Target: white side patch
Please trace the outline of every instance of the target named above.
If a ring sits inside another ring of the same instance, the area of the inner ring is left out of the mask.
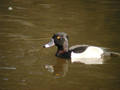
[[[83,53],[76,53],[72,52],[71,55],[71,62],[79,62],[87,64],[102,64],[103,62],[102,55],[104,52],[101,48],[93,46],[89,46]]]

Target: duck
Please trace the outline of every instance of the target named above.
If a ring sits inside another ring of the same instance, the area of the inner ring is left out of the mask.
[[[48,48],[54,46],[58,47],[57,48],[57,51],[55,55],[58,57],[67,59],[71,59],[71,62],[79,62],[87,64],[89,63],[90,64],[94,63],[97,64],[95,63],[102,64],[103,62],[103,58],[102,58],[104,54],[104,49],[100,47],[96,46],[88,45],[75,45],[69,48],[68,41],[68,37],[67,33],[63,32],[59,32],[55,34],[54,34],[51,39],[50,42],[46,43],[48,44],[43,45],[44,48]]]

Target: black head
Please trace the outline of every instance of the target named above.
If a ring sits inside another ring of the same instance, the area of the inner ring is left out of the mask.
[[[67,42],[68,44],[68,38],[67,34],[63,32],[59,32],[59,33],[53,35],[52,39],[54,39],[54,42],[56,46],[62,46]]]
[[[52,37],[51,41],[47,44],[44,45],[45,49],[46,48],[56,45],[58,48],[59,49],[68,49],[68,35],[67,34],[63,32],[59,32],[59,33],[54,34]]]

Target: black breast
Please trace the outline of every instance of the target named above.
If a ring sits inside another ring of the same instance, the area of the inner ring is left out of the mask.
[[[69,59],[71,54],[71,52],[69,51],[67,52],[61,53],[57,52],[56,55],[58,57]]]
[[[72,53],[72,51],[75,53],[81,53],[85,51],[88,47],[88,45],[76,45],[78,46],[74,46],[69,49]]]

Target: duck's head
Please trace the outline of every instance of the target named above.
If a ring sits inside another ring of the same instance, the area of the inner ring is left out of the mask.
[[[63,50],[68,51],[68,35],[67,34],[63,32],[59,32],[59,33],[54,34],[52,37],[50,42],[44,45],[44,48],[48,48],[54,46],[54,45],[58,47],[58,50]]]

